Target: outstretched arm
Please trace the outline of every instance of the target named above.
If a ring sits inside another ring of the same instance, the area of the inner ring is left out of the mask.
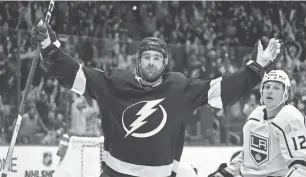
[[[88,67],[83,66],[62,50],[60,48],[61,44],[57,38],[55,33],[48,24],[44,24],[47,26],[41,26],[43,25],[42,21],[38,21],[37,25],[31,37],[31,44],[42,45],[42,55],[44,63],[46,64],[51,72],[56,78],[59,81],[60,85],[71,90],[80,95],[87,95],[94,99],[97,99],[98,93],[102,91],[105,83],[104,77],[105,75],[103,71]]]
[[[264,51],[260,41],[256,45],[255,50],[254,48],[252,55],[252,60],[250,60],[245,68],[229,76],[225,77],[220,77],[216,79],[207,81],[199,80],[190,80],[188,85],[186,89],[188,93],[192,103],[195,108],[199,107],[205,104],[208,104],[213,107],[217,108],[222,109],[228,105],[234,104],[250,91],[257,85],[259,84],[264,73],[265,72],[269,72],[273,63],[277,57],[280,52],[281,45],[279,41],[274,39],[271,39],[267,48]]]

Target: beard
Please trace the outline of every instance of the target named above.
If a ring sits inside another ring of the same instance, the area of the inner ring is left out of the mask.
[[[152,68],[150,65],[149,67],[141,68],[139,68],[139,72],[141,76],[145,81],[150,82],[154,82],[160,78],[163,73],[164,69],[164,67],[160,68],[162,69],[157,69],[157,68],[152,66]]]

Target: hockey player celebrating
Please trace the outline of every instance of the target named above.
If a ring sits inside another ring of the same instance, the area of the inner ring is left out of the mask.
[[[183,148],[183,141],[176,143],[183,138],[182,130],[195,109],[205,104],[221,109],[228,105],[236,102],[250,90],[260,83],[262,74],[280,52],[281,43],[275,39],[271,39],[265,51],[259,41],[253,56],[253,60],[249,62],[245,68],[227,77],[222,77],[212,80],[196,80],[186,78],[183,74],[175,72],[165,72],[168,62],[168,50],[165,42],[157,38],[147,37],[140,42],[137,64],[137,76],[126,70],[114,68],[104,71],[81,65],[60,49],[61,44],[57,39],[56,35],[49,25],[43,26],[40,20],[31,37],[32,44],[42,45],[42,54],[44,61],[62,86],[70,89],[78,94],[90,96],[98,102],[103,121],[102,127],[105,137],[104,148],[106,154],[102,177],[132,176],[145,177],[166,177],[170,175],[175,165],[174,156],[180,158],[181,151],[176,155],[176,147]]]
[[[305,117],[298,109],[293,106],[288,104],[291,85],[288,75],[283,70],[273,70],[264,76],[260,89],[262,106],[255,109],[250,115],[243,129],[243,141],[244,139],[243,149],[239,155],[233,159],[229,166],[224,163],[220,165],[219,170],[208,176],[213,177],[234,177],[238,176],[249,177],[265,177],[269,176],[304,177],[306,176],[306,138]]]

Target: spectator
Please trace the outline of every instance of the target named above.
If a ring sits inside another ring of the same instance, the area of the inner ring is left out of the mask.
[[[260,106],[257,102],[256,95],[253,93],[251,94],[250,95],[247,102],[244,104],[243,109],[243,115],[247,118],[253,110],[255,110],[256,107]]]

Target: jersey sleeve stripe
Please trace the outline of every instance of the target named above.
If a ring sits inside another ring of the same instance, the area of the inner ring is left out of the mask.
[[[75,79],[73,85],[71,89],[74,92],[80,95],[83,95],[85,93],[86,85],[86,78],[81,64],[75,77]]]
[[[271,124],[273,125],[281,131],[284,137],[284,138],[286,145],[287,148],[290,156],[292,159],[293,157],[289,147],[287,139],[285,133],[282,129],[282,128],[278,126],[278,125],[273,122]]]
[[[174,159],[173,166],[173,173],[174,171],[177,175],[179,168],[179,162],[175,160]]]
[[[151,166],[134,164],[122,161],[113,156],[107,151],[103,151],[103,161],[104,161],[106,165],[105,169],[106,171],[108,166],[109,167],[117,172],[122,174],[126,174],[132,176],[152,176],[153,173],[155,177],[160,176],[170,176],[172,172],[172,171],[177,170],[173,168],[179,166],[179,162],[175,161],[173,161],[173,163],[167,165],[155,166]]]
[[[221,97],[221,85],[222,77],[218,77],[220,78],[215,79],[210,82],[210,87],[208,91],[208,104],[213,107],[216,108],[222,109],[223,107],[223,103]]]
[[[57,41],[56,39],[56,41],[52,43],[58,48],[60,48],[61,44],[58,39]]]

